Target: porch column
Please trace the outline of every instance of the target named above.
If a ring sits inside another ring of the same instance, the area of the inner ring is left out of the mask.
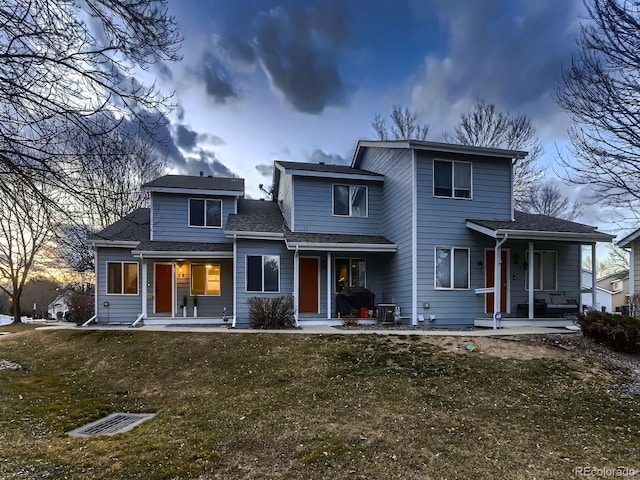
[[[176,268],[175,261],[172,260],[171,267],[172,267],[171,272],[172,272],[171,276],[172,280],[171,284],[172,288],[172,310],[171,319],[175,318],[176,314],[177,304],[176,305],[177,297],[177,291],[176,272]]]
[[[299,258],[299,251],[297,247],[294,253],[294,283],[293,287],[294,307],[294,317],[297,325],[299,320]]]
[[[332,257],[331,252],[327,252],[326,262],[327,262],[326,292],[327,296],[326,302],[327,306],[327,319],[332,319],[332,267],[331,269],[332,262]]]
[[[495,324],[495,314],[500,311],[501,299],[501,285],[502,281],[501,276],[501,243],[497,242],[495,249],[494,262],[494,306],[493,310],[494,316],[494,326]]]
[[[147,319],[147,282],[148,284],[147,278],[148,274],[147,273],[147,262],[141,256],[142,267],[141,275],[142,289],[142,309],[141,311],[143,319]]]
[[[592,266],[592,308],[594,310],[596,310],[597,300],[597,268],[596,249],[596,245],[594,242],[591,246]]]
[[[531,240],[528,247],[528,257],[527,261],[529,267],[527,272],[529,289],[528,294],[528,313],[529,319],[534,319],[534,244]]]

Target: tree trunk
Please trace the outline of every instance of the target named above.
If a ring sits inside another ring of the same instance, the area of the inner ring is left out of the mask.
[[[21,293],[17,294],[13,293],[15,294],[12,296],[13,304],[13,323],[16,324],[22,323],[21,320],[21,312],[20,303]]]

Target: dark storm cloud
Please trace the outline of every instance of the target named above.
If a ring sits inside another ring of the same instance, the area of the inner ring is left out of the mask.
[[[435,9],[448,30],[450,49],[444,61],[431,63],[426,74],[436,78],[445,77],[449,98],[456,100],[461,97],[482,98],[488,101],[500,103],[503,108],[515,108],[550,96],[557,84],[562,64],[570,61],[571,55],[575,50],[575,24],[582,7],[579,0],[566,1],[542,0],[534,2],[507,0],[480,0],[466,3],[462,9],[449,0],[435,0],[422,8]]]
[[[320,113],[328,106],[345,104],[351,89],[342,80],[338,67],[338,55],[340,48],[346,44],[348,37],[345,21],[345,13],[342,9],[327,7],[316,11],[276,7],[257,16],[255,22],[256,31],[255,50],[261,63],[272,83],[284,96],[287,101],[298,111],[315,114]]]
[[[327,164],[335,164],[342,165],[350,163],[346,158],[340,155],[336,154],[326,154],[322,149],[317,149],[312,152],[310,157],[310,161],[316,163],[323,162]]]
[[[190,155],[185,158],[184,164],[176,167],[177,173],[187,175],[199,175],[201,171],[206,176],[234,177],[234,173],[216,157],[215,153],[207,151],[201,150],[194,155]]]
[[[268,177],[273,175],[273,165],[267,164],[260,164],[255,166],[255,169],[263,176],[268,176]]]
[[[202,61],[200,74],[205,86],[206,93],[213,98],[216,103],[226,104],[228,100],[236,98],[238,95],[231,76],[227,69],[219,59],[209,51],[204,56]]]
[[[176,142],[179,147],[188,150],[193,150],[197,144],[198,134],[186,126],[181,124],[176,127]]]
[[[230,59],[241,62],[245,64],[253,64],[256,60],[256,55],[252,47],[249,42],[246,42],[234,35],[222,35],[217,43],[218,46],[226,52]]]

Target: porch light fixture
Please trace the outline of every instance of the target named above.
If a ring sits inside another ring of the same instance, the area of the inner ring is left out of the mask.
[[[482,269],[483,267],[483,261],[481,260],[479,260],[477,265],[478,269]]]

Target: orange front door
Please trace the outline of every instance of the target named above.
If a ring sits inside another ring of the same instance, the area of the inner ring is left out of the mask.
[[[315,257],[299,257],[299,313],[319,313],[319,259]]]
[[[172,264],[154,264],[155,274],[155,313],[171,313],[173,309],[172,308]]]
[[[508,266],[509,252],[505,250],[501,250],[501,273],[500,308],[500,312],[507,312],[508,280]],[[486,250],[486,259],[485,263],[486,275],[486,287],[495,287],[495,250]],[[486,294],[486,307],[485,311],[488,313],[494,313],[494,293]]]

